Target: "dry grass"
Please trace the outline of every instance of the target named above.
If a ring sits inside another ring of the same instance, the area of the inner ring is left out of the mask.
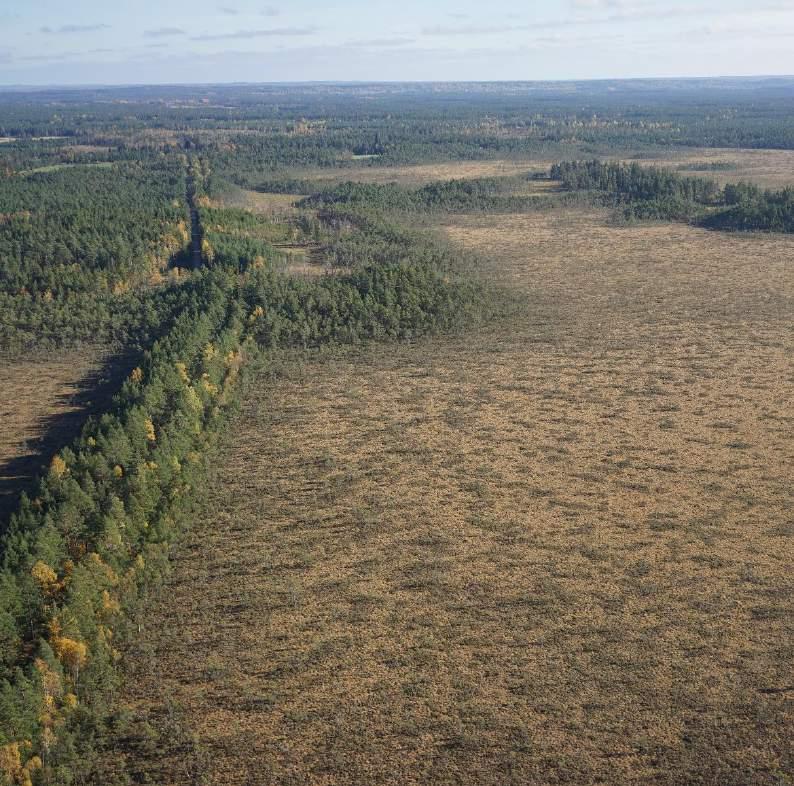
[[[109,146],[86,144],[73,144],[62,148],[63,152],[84,153],[107,153],[109,149]]]
[[[284,270],[288,275],[301,278],[314,278],[328,276],[344,275],[350,272],[348,268],[338,267],[332,268],[320,263],[313,262],[304,257],[303,259],[292,259],[286,263]]]
[[[791,784],[794,723],[793,415],[794,387],[794,238],[711,234],[679,225],[623,229],[605,227],[603,213],[560,213],[461,219],[445,229],[452,241],[490,255],[486,273],[527,294],[527,314],[475,334],[311,359],[255,386],[217,466],[207,507],[175,560],[173,577],[143,629],[128,699],[140,710],[156,712],[166,696],[184,706],[207,753],[209,784],[714,784]],[[150,763],[157,783],[178,783],[179,752]]]
[[[295,204],[304,197],[296,194],[286,194],[264,193],[237,188],[226,193],[220,203],[221,207],[236,207],[267,218],[276,223],[285,224],[302,211]],[[296,240],[292,242],[273,242],[274,247],[283,255],[278,267],[291,276],[314,278],[325,275],[335,275],[347,273],[349,269],[342,267],[332,267],[327,264],[323,247],[314,242]]]
[[[257,214],[272,217],[292,216],[299,212],[295,204],[304,197],[302,195],[292,194],[261,193],[256,191],[238,188],[225,195],[222,201],[222,207],[235,207],[247,210]]]
[[[54,164],[18,171],[17,174],[21,176],[27,176],[32,174],[54,172],[60,170],[78,167],[89,167],[103,169],[114,168],[115,162],[106,161],[104,162],[74,163],[76,162]]]
[[[710,148],[683,148],[668,150],[656,157],[636,157],[627,152],[603,157],[612,160],[638,161],[643,164],[670,167],[700,163],[713,163],[730,164],[733,168],[724,170],[687,170],[681,174],[710,177],[721,183],[749,180],[765,187],[778,188],[794,184],[794,151],[782,150],[757,150]],[[296,177],[332,181],[353,181],[379,183],[395,182],[410,186],[417,186],[440,180],[509,176],[533,172],[546,172],[556,159],[534,159],[520,160],[456,161],[395,167],[377,166],[359,166],[340,169],[315,169],[292,173]],[[566,158],[583,158],[581,152],[574,151]]]
[[[441,180],[509,176],[526,173],[530,171],[547,171],[553,161],[529,160],[488,160],[486,161],[456,161],[393,167],[377,166],[352,167],[341,169],[332,169],[312,170],[296,176],[303,176],[318,180],[341,181],[353,181],[371,183],[385,183],[396,182],[404,185],[417,186]]]
[[[280,252],[284,255],[282,263],[276,267],[288,275],[307,278],[315,278],[328,275],[342,275],[350,272],[349,268],[341,266],[333,267],[328,264],[322,247],[314,244],[307,244],[303,246],[278,246]]]
[[[753,182],[763,187],[776,189],[794,185],[794,150],[734,149],[706,149],[671,151],[661,159],[634,158],[644,164],[656,164],[664,166],[674,166],[679,164],[714,163],[731,165],[731,169],[713,171],[707,168],[688,170],[681,173],[687,175],[710,177],[722,184],[741,180]]]
[[[77,434],[88,413],[106,404],[127,364],[118,359],[112,359],[100,348],[90,347],[79,350],[61,351],[50,357],[26,359],[0,359],[0,480],[0,523],[14,509],[20,492],[28,487],[37,474],[46,466],[53,454]]]

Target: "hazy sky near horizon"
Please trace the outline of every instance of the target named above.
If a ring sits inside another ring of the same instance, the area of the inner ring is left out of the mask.
[[[794,74],[794,0],[495,0],[485,3],[472,0],[235,0],[145,0],[113,6],[105,0],[2,0],[0,7],[0,84],[106,84],[208,82],[561,79]]]

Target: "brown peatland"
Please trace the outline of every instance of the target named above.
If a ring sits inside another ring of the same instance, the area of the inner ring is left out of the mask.
[[[599,157],[605,160],[636,161],[644,165],[671,168],[683,167],[681,174],[685,175],[709,177],[723,184],[743,180],[753,182],[763,187],[776,189],[794,185],[794,151],[782,150],[703,148],[683,148],[661,150],[658,155],[640,154],[629,150]],[[360,182],[383,183],[396,182],[408,186],[419,186],[440,180],[513,176],[533,172],[539,173],[546,172],[552,164],[561,159],[580,159],[594,156],[573,148],[569,152],[553,158],[500,159],[473,161],[452,161],[389,167],[375,164],[353,166],[336,169],[314,169],[290,172],[293,177],[338,182],[351,180]],[[711,169],[712,164],[723,168]]]
[[[147,620],[130,659],[129,706],[155,717],[169,701],[182,707],[206,755],[200,770],[210,784],[721,784],[788,784],[794,776],[794,565],[794,411],[794,238],[710,233],[681,225],[610,228],[603,212],[560,212],[452,218],[443,229],[450,241],[482,255],[483,274],[522,294],[527,309],[476,333],[304,358],[253,385],[214,470],[208,502],[174,561],[173,575]],[[198,776],[177,748],[152,757],[142,768],[158,783],[193,783]]]

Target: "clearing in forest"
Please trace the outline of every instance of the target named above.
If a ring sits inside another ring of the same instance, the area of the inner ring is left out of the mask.
[[[793,237],[714,234],[680,225],[611,228],[604,212],[561,212],[460,218],[444,228],[451,241],[484,254],[484,273],[524,294],[526,312],[472,334],[309,358],[255,384],[219,458],[205,508],[176,557],[172,577],[147,620],[133,662],[128,701],[138,709],[156,714],[170,701],[182,707],[206,754],[207,780],[214,784],[443,784],[658,783],[778,784],[794,773],[791,665],[794,618],[792,457],[794,449]],[[150,761],[157,783],[190,783],[183,749]]]
[[[638,154],[632,150],[620,151],[604,155],[586,154],[575,148],[566,153],[562,152],[552,157],[442,162],[393,166],[372,165],[337,168],[318,168],[290,171],[290,177],[319,181],[339,182],[350,181],[380,184],[394,182],[407,186],[420,186],[443,180],[514,176],[530,172],[539,173],[547,172],[552,164],[562,159],[583,159],[596,157],[605,160],[636,161],[644,165],[675,169],[681,167],[681,174],[713,178],[721,184],[743,180],[755,183],[763,187],[777,189],[794,184],[794,150],[757,150],[710,148],[661,149],[658,154]],[[267,201],[283,196],[286,201],[295,198],[288,195],[267,195]]]
[[[680,151],[665,151],[660,159],[647,158],[627,159],[636,160],[645,165],[655,165],[672,168],[681,167],[683,175],[707,177],[715,180],[722,185],[739,181],[746,181],[754,183],[764,188],[779,189],[794,185],[794,150],[756,149],[704,148],[702,149],[684,149]]]
[[[273,218],[287,219],[296,215],[299,211],[296,206],[297,202],[304,198],[304,195],[290,194],[267,193],[239,188],[234,188],[225,193],[220,201],[223,207],[235,207],[247,210],[253,213]]]
[[[319,180],[350,181],[373,183],[382,183],[397,182],[404,185],[417,186],[444,180],[510,176],[522,174],[531,171],[542,172],[547,171],[552,162],[539,160],[506,160],[454,161],[425,164],[412,164],[391,167],[385,166],[374,166],[314,171],[310,176]]]

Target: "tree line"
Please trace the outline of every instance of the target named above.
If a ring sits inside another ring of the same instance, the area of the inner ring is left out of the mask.
[[[431,211],[438,212],[478,211],[499,212],[519,212],[535,204],[537,197],[515,195],[516,191],[535,175],[514,177],[463,179],[433,182],[424,186],[412,188],[394,183],[378,184],[355,182],[346,182],[324,189],[301,201],[299,205],[306,208],[319,209],[333,206],[358,209],[366,209],[378,212],[399,211],[410,213]]]

